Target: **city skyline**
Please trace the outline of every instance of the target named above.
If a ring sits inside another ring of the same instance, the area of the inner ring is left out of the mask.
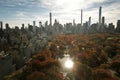
[[[91,17],[91,22],[94,23],[98,22],[99,20],[99,7],[102,6],[102,13],[101,15],[105,17],[105,22],[107,23],[111,23],[112,21],[115,26],[117,24],[117,20],[119,20],[120,18],[119,13],[120,15],[120,9],[119,11],[120,5],[119,7],[120,1],[118,0],[90,0],[86,2],[85,0],[50,0],[0,0],[0,21],[11,24],[10,25],[10,27],[19,26],[20,28],[22,23],[24,23],[26,26],[28,23],[33,24],[33,21],[36,21],[37,24],[36,24],[38,27],[38,22],[40,21],[44,23],[45,21],[49,21],[49,12],[51,12],[53,16],[53,22],[54,24],[54,19],[57,19],[60,23],[65,24],[63,23],[72,22],[74,18],[76,23],[80,23],[81,21],[81,8],[83,11],[83,23],[89,20],[90,15]]]

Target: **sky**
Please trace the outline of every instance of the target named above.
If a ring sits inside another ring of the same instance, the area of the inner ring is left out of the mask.
[[[23,23],[27,26],[28,22],[29,24],[33,24],[33,21],[36,21],[37,26],[39,24],[37,23],[41,20],[44,26],[44,22],[47,21],[49,22],[49,14],[51,11],[52,15],[53,22],[54,24],[54,19],[56,19],[62,24],[70,22],[74,22],[73,21],[74,18],[76,23],[80,23],[81,21],[81,8],[83,11],[83,22],[89,21],[88,20],[91,15],[92,23],[94,23],[98,22],[99,11],[99,7],[102,6],[102,16],[106,17],[105,18],[105,21],[107,24],[113,22],[114,25],[116,25],[118,19],[119,21],[120,17],[120,0],[0,0],[0,21],[3,21],[4,25],[5,23],[9,23],[10,27],[19,26],[20,28],[22,23]]]

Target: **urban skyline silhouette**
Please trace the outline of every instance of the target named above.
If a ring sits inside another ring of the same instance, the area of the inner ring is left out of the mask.
[[[119,14],[119,5],[120,1],[118,0],[109,0],[111,1],[104,0],[100,1],[92,0],[85,2],[87,1],[81,0],[69,0],[71,1],[65,0],[51,0],[53,1],[47,0],[29,0],[31,1],[25,0],[11,0],[13,1],[5,0],[7,1],[1,0],[0,3],[0,10],[1,8],[0,15],[0,21],[3,21],[5,23],[9,23],[11,27],[18,26],[20,26],[24,23],[26,26],[29,22],[29,24],[32,24],[32,21],[38,21],[36,22],[42,21],[40,22],[45,23],[48,19],[49,21],[48,13],[51,12],[52,12],[53,18],[53,20],[56,19],[62,24],[68,23],[73,21],[74,18],[76,23],[80,23],[81,21],[81,8],[83,11],[83,22],[84,24],[87,20],[88,22],[88,19],[91,15],[91,22],[92,24],[98,22],[99,11],[98,9],[101,5],[102,7],[102,16],[105,16],[106,22],[107,24],[112,22],[116,27],[117,20],[119,20],[120,19]],[[40,24],[36,23],[37,26]]]

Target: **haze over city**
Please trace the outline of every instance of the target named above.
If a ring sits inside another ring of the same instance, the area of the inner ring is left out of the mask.
[[[0,0],[0,80],[120,80],[120,4],[120,0]]]
[[[83,0],[0,0],[0,20],[4,22],[5,23],[9,23],[10,27],[19,26],[20,28],[22,23],[24,23],[26,26],[28,23],[32,24],[33,20],[37,22],[41,21],[44,23],[44,22],[49,20],[49,12],[52,12],[53,16],[53,22],[55,18],[56,19],[61,23],[63,24],[67,22],[72,22],[74,18],[76,23],[80,23],[81,19],[81,9],[83,9],[83,23],[89,20],[88,19],[91,15],[91,22],[93,23],[97,23],[98,21],[99,11],[98,9],[101,5],[102,7],[102,16],[106,17],[105,18],[105,22],[107,23],[111,23],[112,21],[115,26],[117,24],[117,20],[119,20],[120,18],[119,13],[120,15],[120,1],[118,0],[87,0],[89,1]],[[38,25],[37,23],[35,24]]]

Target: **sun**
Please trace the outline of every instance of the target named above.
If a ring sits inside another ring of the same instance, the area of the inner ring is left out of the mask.
[[[71,11],[81,8],[83,4],[82,4],[84,0],[56,0],[56,5],[61,8],[65,11],[69,11],[67,12]]]
[[[72,60],[69,59],[65,61],[65,67],[69,69],[73,68],[73,64],[74,64]]]

